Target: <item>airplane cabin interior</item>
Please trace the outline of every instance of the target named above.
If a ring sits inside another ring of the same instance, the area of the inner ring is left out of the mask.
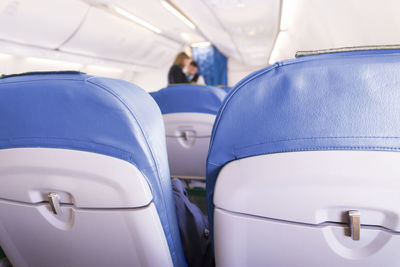
[[[8,0],[0,0],[0,267],[126,267],[130,266],[221,267],[269,266],[276,267],[361,267],[400,266],[400,68],[400,2],[392,0]]]

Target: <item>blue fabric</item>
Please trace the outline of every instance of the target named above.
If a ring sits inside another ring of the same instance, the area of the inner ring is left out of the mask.
[[[39,147],[72,149],[103,154],[118,158],[129,162],[137,167],[144,174],[152,191],[154,203],[158,212],[168,244],[174,265],[179,266],[186,266],[175,211],[174,202],[168,166],[162,117],[157,106],[151,97],[142,89],[128,82],[118,80],[94,77],[82,74],[38,74],[12,77],[0,79],[0,149],[27,147]]]
[[[233,87],[225,86],[221,86],[218,88],[220,88],[226,92],[229,93],[229,92],[232,88]]]
[[[183,246],[188,264],[191,267],[214,267],[214,259],[211,242],[209,235],[208,221],[207,218],[195,204],[191,203],[188,197],[188,194],[182,182],[176,178],[172,178],[172,184],[175,201],[177,215]]]
[[[162,114],[191,112],[212,114],[216,115],[226,95],[225,91],[217,87],[186,84],[181,85],[171,85],[151,94],[151,95],[160,107]]]
[[[329,150],[355,150],[400,151],[400,50],[385,50],[383,51],[369,51],[347,52],[305,57],[279,62],[274,65],[256,72],[238,83],[226,98],[217,116],[212,135],[207,163],[206,192],[211,231],[213,222],[213,197],[216,180],[221,168],[230,161],[262,154],[302,151]]]
[[[220,52],[219,52],[217,48],[213,46],[207,47],[193,47],[193,57],[195,61],[199,64],[199,72],[204,78],[206,85],[227,85],[227,58]]]

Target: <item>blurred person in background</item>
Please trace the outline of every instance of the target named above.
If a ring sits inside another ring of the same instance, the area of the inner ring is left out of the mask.
[[[195,61],[191,61],[187,69],[187,73],[189,82],[192,84],[196,84],[205,85],[205,82],[203,76],[201,76],[198,72],[198,63]]]
[[[176,57],[173,64],[169,70],[168,75],[168,84],[172,84],[189,83],[189,81],[183,70],[189,65],[190,61],[190,57],[184,52],[180,52]]]

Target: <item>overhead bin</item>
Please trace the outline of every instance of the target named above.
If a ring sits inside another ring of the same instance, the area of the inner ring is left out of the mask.
[[[176,52],[181,48],[179,43],[169,40],[162,36],[154,33],[136,24],[125,19],[112,14],[105,9],[95,8],[91,8],[85,21],[71,40],[61,47],[62,51],[121,61],[129,63],[152,67],[158,67],[164,64],[169,64],[172,62]]]
[[[0,26],[0,39],[47,48],[53,49],[57,48],[68,39],[79,26],[84,19],[86,13],[89,8],[88,4],[75,0],[39,0],[35,1],[27,0],[22,0],[18,1],[12,0],[0,1]]]

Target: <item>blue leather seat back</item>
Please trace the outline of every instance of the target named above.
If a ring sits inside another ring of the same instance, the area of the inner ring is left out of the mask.
[[[216,181],[221,168],[228,162],[257,155],[286,152],[326,150],[360,150],[399,151],[400,144],[400,50],[383,50],[381,51],[367,51],[347,52],[303,57],[280,62],[254,73],[238,83],[226,98],[218,114],[214,125],[207,162],[207,201],[211,228],[213,220],[213,197]]]
[[[162,114],[177,113],[203,113],[216,115],[226,95],[224,90],[217,87],[186,84],[180,85],[171,85],[151,94],[154,99],[160,107]]]
[[[205,179],[206,160],[212,128],[217,113],[226,95],[225,91],[217,87],[186,84],[178,84],[169,86],[151,94],[159,106],[163,115],[166,130],[168,157],[170,165],[170,173],[174,177],[197,179]]]
[[[92,152],[106,155],[124,160],[136,166],[144,175],[152,192],[153,198],[168,244],[173,262],[175,266],[185,266],[186,264],[181,244],[175,211],[165,145],[165,137],[162,118],[158,107],[149,94],[140,88],[126,81],[96,77],[78,73],[56,74],[47,74],[24,75],[0,79],[0,149],[31,147],[60,148]]]
[[[220,86],[222,87],[218,87],[220,88],[226,92],[229,93],[229,91],[234,87],[226,86]]]

